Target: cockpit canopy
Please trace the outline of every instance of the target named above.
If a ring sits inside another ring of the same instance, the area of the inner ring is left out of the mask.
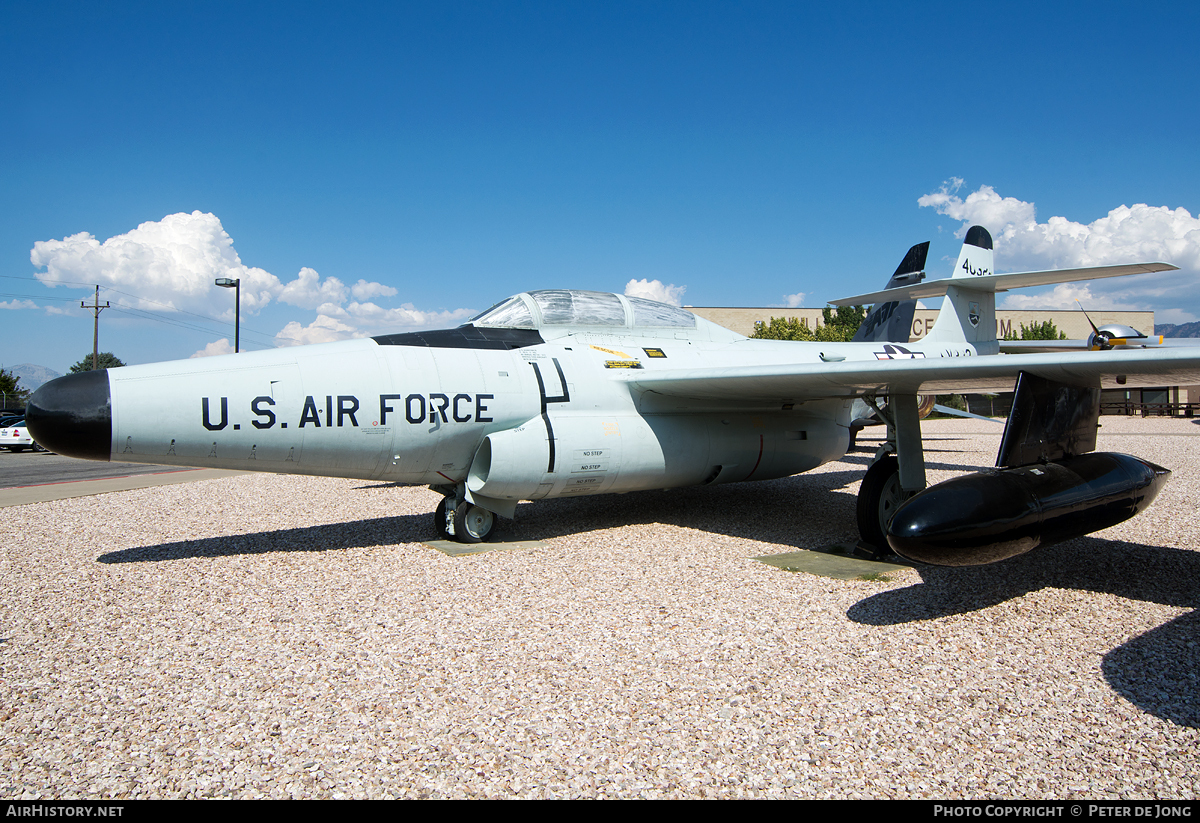
[[[685,309],[642,298],[591,291],[554,289],[523,293],[507,299],[471,319],[468,323],[477,327],[516,328],[538,329],[559,326],[581,326],[617,328],[665,328],[688,329],[696,327],[696,317]]]

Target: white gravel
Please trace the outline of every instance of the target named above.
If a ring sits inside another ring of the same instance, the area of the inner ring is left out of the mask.
[[[431,536],[432,492],[365,482],[252,475],[5,509],[0,572],[0,795],[11,798],[253,797],[600,797],[1195,798],[1200,791],[1200,624],[1196,610],[1200,596],[1200,427],[1189,421],[1104,418],[1100,448],[1137,454],[1177,472],[1150,511],[1116,528],[987,568],[903,571],[886,581],[841,581],[774,569],[750,558],[853,539],[854,495],[869,453],[857,452],[814,473],[769,483],[523,504],[505,536],[546,542],[548,548],[449,558],[418,542]],[[925,425],[932,482],[993,460],[1001,428],[970,420]]]

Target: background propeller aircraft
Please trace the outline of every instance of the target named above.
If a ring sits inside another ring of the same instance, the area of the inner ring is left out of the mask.
[[[995,337],[994,293],[1011,288],[1175,269],[1164,263],[994,275],[991,236],[978,225],[968,230],[953,278],[921,282],[922,263],[902,267],[908,281],[876,293],[834,301],[838,305],[898,303],[945,295],[934,329],[920,342],[807,343],[749,339],[675,307],[624,295],[568,290],[537,291],[513,296],[457,328],[73,374],[43,385],[29,401],[27,422],[37,441],[60,453],[81,458],[359,478],[430,486],[445,496],[433,518],[438,535],[472,543],[491,537],[497,515],[511,518],[520,500],[772,479],[802,472],[842,457],[848,449],[854,401],[861,398],[887,423],[887,438],[860,486],[857,520],[865,543],[919,560],[953,565],[996,560],[1121,521],[1147,505],[1166,478],[1166,470],[1123,455],[1087,455],[1094,447],[1101,385],[1159,385],[1167,378],[1200,384],[1200,349],[1141,349],[1002,355]],[[1010,391],[1021,376],[997,468],[925,490],[917,394]]]

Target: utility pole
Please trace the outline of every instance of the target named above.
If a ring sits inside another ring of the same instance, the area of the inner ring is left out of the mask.
[[[99,287],[97,283],[95,296],[94,305],[90,306],[81,301],[81,308],[91,308],[94,312],[94,340],[92,366],[92,370],[98,370],[98,319],[100,311],[111,306],[108,300],[102,307],[98,301]]]

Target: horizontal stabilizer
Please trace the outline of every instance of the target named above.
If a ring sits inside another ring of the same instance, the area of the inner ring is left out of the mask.
[[[975,419],[998,424],[1004,423],[1004,421],[994,418],[956,409],[939,404],[933,404],[932,410],[944,415]]]
[[[1043,286],[1068,282],[1147,273],[1178,270],[1177,266],[1163,262],[1146,263],[1002,274],[996,274],[966,278],[946,278],[828,301],[835,306],[865,305],[888,301],[931,298],[944,296],[951,285],[979,292],[1001,292],[1016,288]]]

